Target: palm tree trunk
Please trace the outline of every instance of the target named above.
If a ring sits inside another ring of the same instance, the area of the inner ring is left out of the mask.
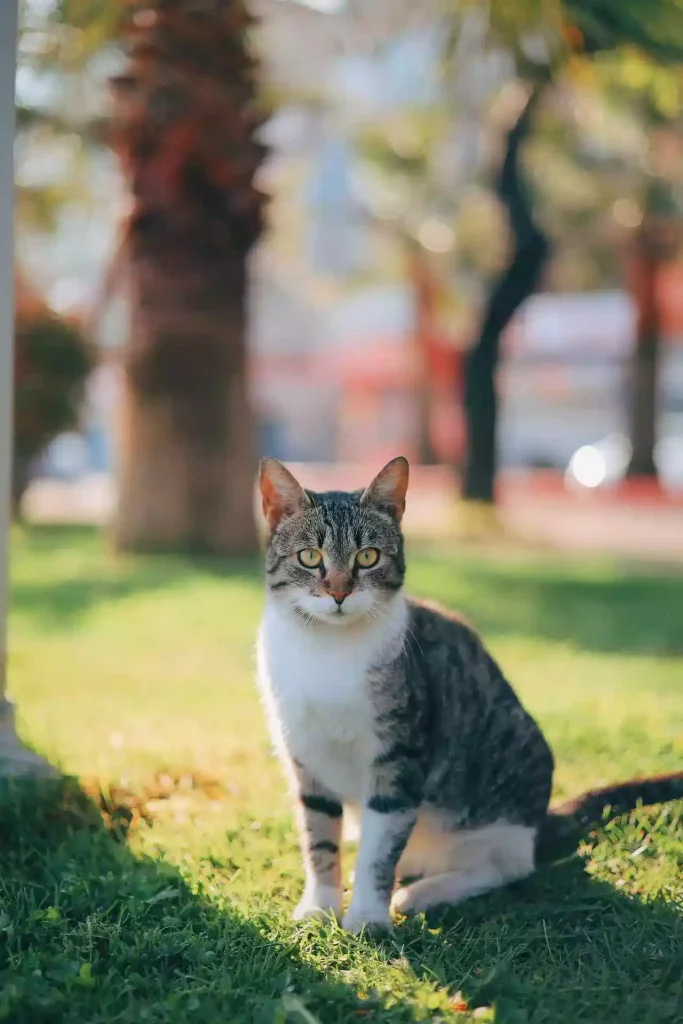
[[[512,248],[509,261],[493,287],[484,311],[479,335],[464,359],[464,404],[467,426],[467,433],[461,495],[464,500],[492,504],[495,500],[494,488],[497,466],[496,434],[498,407],[495,377],[499,360],[501,335],[519,307],[534,291],[549,254],[549,242],[533,218],[530,197],[519,166],[520,147],[529,134],[533,112],[546,83],[536,86],[508,134],[506,152],[497,187],[498,194],[507,211],[512,237]]]
[[[131,341],[125,356],[124,389],[118,440],[119,506],[115,529],[116,546],[125,550],[169,549],[235,555],[249,554],[257,548],[253,496],[254,464],[247,377],[245,329],[245,271],[243,255],[212,246],[196,231],[173,229],[156,222],[143,230],[132,230],[129,242],[128,288],[131,302]]]

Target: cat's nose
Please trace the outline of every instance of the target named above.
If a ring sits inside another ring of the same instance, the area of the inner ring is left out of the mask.
[[[330,591],[330,595],[331,595],[338,606],[342,605],[346,597],[350,594],[350,590],[336,590],[334,591]]]

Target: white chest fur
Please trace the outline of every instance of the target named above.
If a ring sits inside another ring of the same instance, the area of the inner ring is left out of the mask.
[[[277,747],[285,747],[290,756],[299,761],[314,778],[325,785],[343,801],[354,803],[363,797],[370,767],[379,750],[374,730],[374,712],[367,679],[371,668],[391,658],[402,638],[406,615],[405,602],[399,596],[380,624],[349,628],[313,627],[300,624],[273,602],[267,601],[259,633],[258,648],[258,678],[266,703],[271,731]]]

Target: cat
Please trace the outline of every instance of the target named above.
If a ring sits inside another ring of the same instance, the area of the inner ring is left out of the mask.
[[[342,924],[351,931],[389,929],[392,911],[409,914],[464,900],[532,874],[539,841],[546,840],[554,822],[556,833],[600,817],[606,803],[617,810],[683,796],[683,773],[592,792],[564,806],[554,818],[548,811],[554,764],[549,745],[475,632],[453,613],[404,596],[405,555],[401,526],[409,477],[408,462],[400,456],[387,464],[364,491],[317,493],[305,490],[283,465],[271,457],[261,461],[259,481],[266,526],[266,598],[257,647],[258,678],[274,743],[294,793],[306,883],[294,919],[342,914],[341,847],[343,816],[359,819],[360,833],[352,897]],[[396,887],[397,879],[411,879],[407,884]]]

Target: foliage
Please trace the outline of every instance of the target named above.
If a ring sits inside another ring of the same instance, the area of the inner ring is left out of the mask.
[[[403,197],[402,220],[413,235],[436,223],[451,265],[449,287],[473,298],[472,277],[480,282],[502,266],[506,240],[494,199],[480,180],[487,167],[472,162],[468,181],[454,165],[449,178],[444,172],[443,154],[455,150],[453,139],[464,137],[461,120],[473,114],[462,108],[463,96],[454,104],[450,80],[468,55],[457,50],[464,17],[485,19],[489,48],[514,52],[518,76],[537,82],[551,67],[556,86],[538,115],[524,161],[534,185],[534,202],[548,235],[562,241],[552,265],[551,287],[572,290],[616,285],[622,273],[615,242],[627,225],[614,222],[620,216],[632,221],[648,190],[648,150],[652,126],[672,124],[681,108],[683,74],[676,64],[662,63],[665,56],[683,56],[683,7],[670,1],[617,4],[524,0],[515,4],[494,1],[490,4],[446,3],[448,35],[443,41],[452,74],[443,79],[440,103],[420,119],[417,112],[404,111],[399,123],[380,123],[364,130],[359,140],[360,151],[389,196]],[[499,131],[514,90],[503,74],[491,109],[493,95],[469,96],[466,102],[475,103],[488,147]],[[668,185],[676,184],[676,168],[668,166]],[[413,142],[404,153],[404,136]]]
[[[465,1023],[470,1008],[509,1024],[672,1024],[680,1018],[683,935],[681,806],[639,812],[591,833],[579,856],[545,869],[529,882],[464,905],[430,928],[420,917],[383,942],[346,936],[332,925],[293,926],[289,920],[302,880],[286,788],[271,753],[252,677],[253,638],[261,603],[261,581],[254,563],[147,559],[112,561],[95,532],[36,528],[13,535],[10,672],[25,735],[84,781],[85,796],[75,787],[0,802],[3,867],[0,888],[0,1005],[8,1020],[100,1024],[109,1021],[220,1024],[374,1021],[391,1024],[422,1020]],[[457,554],[414,552],[410,562],[412,589],[457,607],[482,628],[526,704],[547,731],[558,758],[556,797],[568,796],[601,780],[681,767],[683,730],[679,621],[670,611],[683,602],[683,577],[672,569],[659,576],[603,564],[570,565],[508,555],[504,561]]]
[[[117,5],[108,1],[81,3],[70,0],[57,0],[48,3],[23,0],[20,5],[16,118],[17,132],[16,176],[17,220],[22,231],[53,232],[59,212],[68,204],[88,204],[92,199],[88,177],[88,156],[103,140],[102,76],[96,66],[105,54]]]
[[[120,4],[104,0],[21,0],[20,13],[20,27],[23,36],[22,43],[27,54],[36,66],[49,70],[57,68],[82,69],[87,62],[104,47],[110,44],[118,17]]]
[[[683,58],[683,4],[678,0],[588,0],[518,0],[514,4],[506,0],[492,0],[485,7],[486,26],[493,42],[514,49],[519,57],[528,60],[530,52],[534,51],[534,63],[542,61],[542,48],[529,46],[532,39],[541,39],[545,44],[546,61],[561,58],[563,53],[577,51],[589,54],[611,50],[622,45],[634,46],[657,61],[679,63]],[[458,1],[454,11],[482,9],[477,0]]]
[[[92,367],[92,354],[78,322],[57,316],[45,303],[33,295],[17,274],[15,286],[16,302],[15,355],[14,440],[16,454],[23,459],[32,459],[58,434],[76,425],[85,382]]]

